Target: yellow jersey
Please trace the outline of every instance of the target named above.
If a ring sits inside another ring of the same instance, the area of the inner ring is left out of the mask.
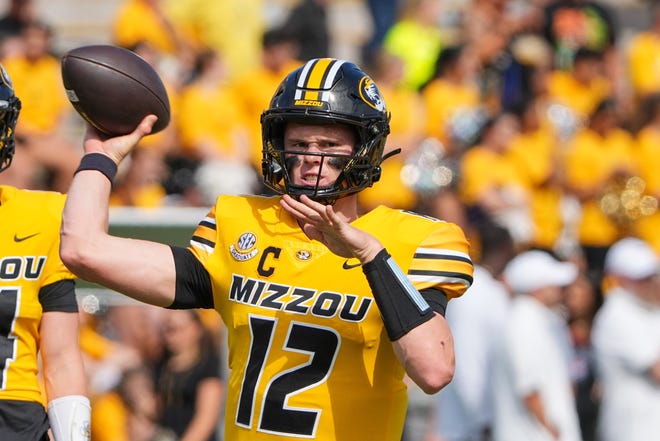
[[[654,93],[660,92],[660,61],[660,35],[652,31],[642,31],[633,36],[625,49],[626,65],[628,78],[635,94],[639,96],[643,96]]]
[[[626,230],[609,218],[601,208],[601,198],[606,191],[610,183],[614,182],[616,175],[623,173],[631,175],[635,173],[635,147],[634,140],[628,131],[621,129],[612,129],[603,137],[589,128],[585,128],[577,132],[566,148],[562,159],[565,182],[569,189],[584,193],[590,193],[592,197],[584,198],[581,202],[581,214],[577,228],[578,238],[581,245],[595,247],[607,247],[626,234]]]
[[[20,117],[17,123],[18,131],[25,131],[38,134],[48,134],[59,129],[65,116],[70,113],[72,107],[67,99],[61,76],[61,63],[59,58],[48,55],[32,61],[24,57],[14,57],[3,60],[3,65],[12,78],[16,94],[21,100],[22,104]]]
[[[403,369],[396,357],[359,261],[336,256],[325,245],[307,238],[294,219],[279,206],[279,197],[241,196],[220,196],[208,215],[199,225],[191,240],[190,248],[210,274],[215,308],[222,317],[228,333],[228,359],[230,372],[225,417],[225,440],[241,441],[318,439],[400,441],[408,402]],[[450,299],[462,295],[472,282],[472,268],[467,241],[461,229],[453,224],[413,213],[380,206],[352,222],[356,227],[369,232],[381,241],[418,290],[429,288],[440,288]]]
[[[0,349],[0,400],[18,400],[42,403],[42,391],[37,377],[38,369],[39,329],[45,303],[48,299],[44,292],[44,287],[66,280],[73,280],[75,276],[69,272],[59,258],[59,229],[65,196],[59,193],[22,190],[7,186],[0,186],[0,218],[2,225],[0,232],[0,316]]]
[[[255,67],[248,70],[234,79],[231,87],[235,92],[245,111],[245,124],[250,129],[251,162],[258,171],[261,167],[262,151],[261,126],[260,121],[261,113],[269,107],[272,91],[276,90],[287,74],[300,67],[303,63],[297,60],[292,60],[277,71],[272,71],[262,66]]]
[[[184,152],[194,152],[199,145],[209,145],[216,149],[223,157],[233,157],[238,156],[250,158],[252,154],[238,151],[236,137],[245,136],[248,140],[249,128],[240,99],[235,90],[230,87],[229,83],[220,83],[211,89],[199,83],[193,82],[184,87],[179,96],[179,117],[177,121],[180,136]]]
[[[530,208],[532,221],[534,225],[532,244],[537,247],[553,250],[564,228],[561,205],[563,194],[563,190],[559,181],[554,175],[558,174],[557,165],[559,154],[557,140],[552,131],[545,126],[536,130],[518,134],[511,142],[506,154],[510,158],[515,162],[520,172],[527,178],[530,195]]]
[[[119,6],[111,24],[112,41],[116,44],[123,47],[131,47],[141,42],[147,42],[160,52],[172,55],[176,53],[177,45],[173,33],[158,15],[148,1],[140,0],[127,0]],[[176,27],[180,37],[187,37],[184,32],[179,22],[172,22]],[[166,12],[166,19],[170,18]]]
[[[610,82],[604,77],[599,77],[588,84],[584,84],[577,81],[570,72],[559,70],[555,70],[550,73],[548,80],[548,91],[550,100],[557,103],[567,106],[582,121],[586,121],[601,101],[609,96],[612,92]]]
[[[467,82],[463,84],[454,84],[442,78],[435,78],[421,92],[427,112],[425,124],[426,135],[439,139],[449,149],[451,144],[451,126],[457,118],[466,115],[475,114],[480,110],[481,102],[481,95],[477,85]]]

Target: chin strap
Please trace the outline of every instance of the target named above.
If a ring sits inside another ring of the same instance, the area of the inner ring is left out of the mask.
[[[383,161],[387,159],[400,153],[401,153],[402,149],[401,148],[397,148],[393,150],[384,155],[383,156],[381,161]]]

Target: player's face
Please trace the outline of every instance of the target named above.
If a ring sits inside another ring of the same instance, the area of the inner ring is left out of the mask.
[[[284,148],[287,153],[286,158],[286,165],[293,185],[323,188],[333,184],[352,153],[356,141],[354,132],[349,126],[340,124],[324,125],[312,125],[293,123],[289,123],[286,128],[284,138]]]

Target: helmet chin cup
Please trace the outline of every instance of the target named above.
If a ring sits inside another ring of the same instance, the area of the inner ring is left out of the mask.
[[[382,168],[379,166],[373,168],[372,173],[371,181],[374,183],[379,181],[381,177],[382,172]]]
[[[357,192],[370,186],[380,178],[380,165],[387,136],[390,130],[389,125],[390,116],[380,92],[371,78],[353,63],[341,59],[325,58],[310,60],[303,66],[287,75],[273,95],[268,109],[263,112],[261,118],[262,129],[263,157],[262,162],[264,185],[277,193],[299,197],[304,194],[315,200],[325,203],[334,203],[337,199]],[[313,124],[344,124],[353,128],[357,135],[353,155],[343,164],[336,182],[329,187],[319,188],[292,185],[284,161],[283,148],[285,126],[290,122]]]

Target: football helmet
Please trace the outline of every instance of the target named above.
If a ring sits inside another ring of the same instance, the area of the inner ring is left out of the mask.
[[[15,149],[15,128],[21,105],[21,101],[15,96],[13,85],[5,69],[0,64],[0,172],[8,168],[12,161]]]
[[[279,194],[288,194],[294,197],[299,197],[304,194],[315,200],[325,204],[332,204],[338,199],[370,186],[380,178],[385,142],[390,130],[389,125],[390,115],[374,81],[353,63],[343,60],[328,58],[310,60],[298,69],[287,75],[274,94],[269,107],[261,115],[263,149],[262,164],[264,185]],[[320,156],[321,167],[333,165],[341,171],[334,184],[329,186],[305,186],[295,185],[290,178],[284,151],[284,131],[288,122],[315,124],[346,124],[355,129],[356,144],[351,155],[312,153],[305,154]]]

